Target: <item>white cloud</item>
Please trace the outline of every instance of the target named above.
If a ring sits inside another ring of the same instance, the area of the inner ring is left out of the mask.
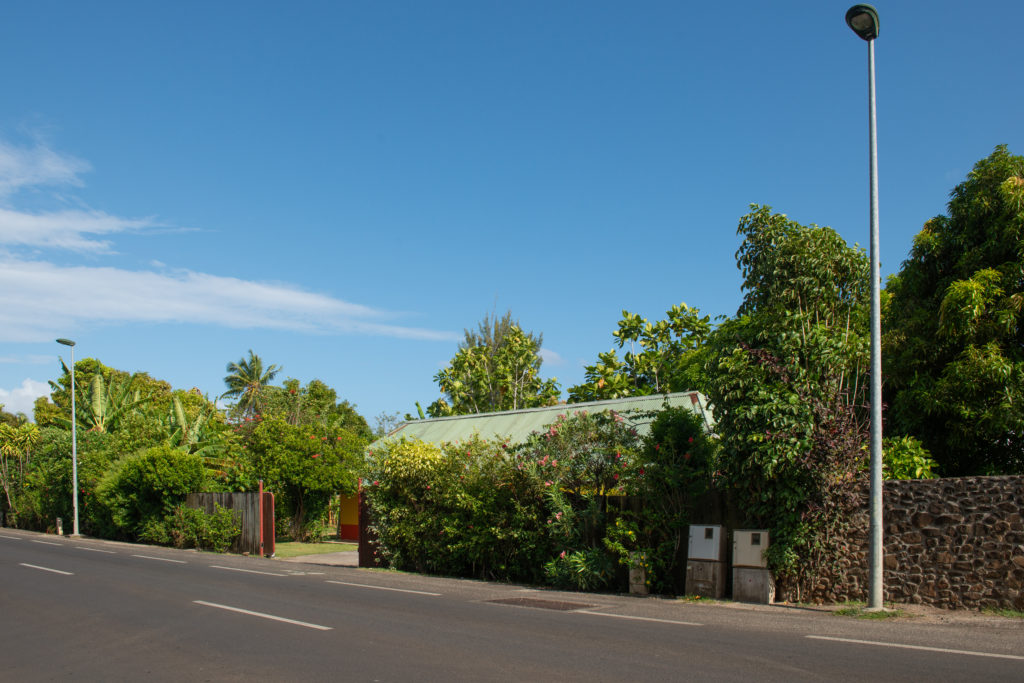
[[[98,211],[67,210],[57,212],[30,214],[0,207],[0,245],[60,248],[76,251],[108,253],[111,245],[107,240],[92,239],[85,236],[116,233],[156,225],[150,220],[124,219]]]
[[[26,378],[20,387],[12,390],[0,389],[0,404],[4,404],[4,410],[10,413],[23,413],[31,418],[35,400],[40,396],[49,396],[51,390],[49,384]]]
[[[0,140],[0,196],[7,196],[22,188],[43,185],[62,185],[81,186],[80,174],[92,169],[87,162],[68,156],[59,154],[38,141],[34,147],[18,147]]]
[[[564,359],[555,351],[543,347],[539,350],[539,354],[544,364],[555,366],[559,366],[564,365]]]
[[[62,267],[48,262],[24,260],[0,254],[0,291],[5,293],[4,306],[0,307],[0,342],[44,342],[77,326],[138,322],[211,324],[234,328],[256,328],[286,330],[309,333],[356,333],[413,339],[455,341],[458,334],[386,323],[394,314],[300,289],[290,284],[258,282],[187,271],[171,274],[85,266]]]
[[[100,254],[112,252],[111,242],[102,237],[161,225],[150,219],[127,219],[89,208],[26,212],[11,204],[10,199],[20,189],[50,186],[82,186],[79,175],[91,169],[86,162],[58,154],[38,140],[33,147],[17,147],[0,140],[0,294],[0,342],[41,342],[86,326],[132,323],[193,323],[245,329],[258,328],[313,333],[352,333],[415,339],[453,341],[459,338],[455,333],[392,324],[395,314],[305,290],[288,283],[258,282],[197,272],[168,270],[162,262],[152,261],[152,271],[135,271],[99,266],[66,266],[26,257],[18,250],[46,248]]]

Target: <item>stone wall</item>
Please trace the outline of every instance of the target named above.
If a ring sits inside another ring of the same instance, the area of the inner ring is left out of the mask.
[[[885,600],[900,603],[920,603],[949,608],[1006,608],[1024,610],[1024,476],[975,477],[885,482],[883,503]],[[849,537],[837,541],[844,550],[837,566],[820,574],[812,599],[833,601],[864,600],[867,594],[868,538],[867,499],[865,494],[865,509],[855,517]]]

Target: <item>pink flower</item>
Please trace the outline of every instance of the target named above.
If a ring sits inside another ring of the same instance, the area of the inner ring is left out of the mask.
[[[655,449],[656,451],[660,451],[660,444],[655,444]]]
[[[549,480],[545,482],[545,486],[548,487],[552,486],[553,482]]]
[[[561,551],[559,558],[565,558],[566,554],[565,550]]]
[[[373,482],[373,486],[377,486],[379,485],[379,481],[378,480],[374,480]]]
[[[560,520],[562,516],[562,512],[558,512],[557,514],[556,512],[555,518],[556,520]]]
[[[558,463],[557,459],[553,459],[555,460],[552,460],[551,465],[552,467],[556,467]]]
[[[426,488],[428,490],[429,490],[433,487],[431,485],[427,485]]]

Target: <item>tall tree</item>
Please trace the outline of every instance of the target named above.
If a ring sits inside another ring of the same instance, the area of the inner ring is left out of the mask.
[[[978,162],[965,180],[952,191],[947,213],[928,220],[916,237],[909,257],[888,284],[884,324],[886,398],[892,407],[888,415],[890,432],[917,436],[932,453],[944,475],[1024,473],[1024,243],[1024,157],[1011,155],[1002,144],[988,157]]]
[[[738,507],[748,517],[744,522],[767,527],[773,532],[769,556],[774,570],[793,589],[814,584],[806,569],[826,560],[834,552],[827,540],[843,524],[850,506],[855,503],[853,482],[861,475],[868,426],[866,404],[868,357],[869,266],[863,250],[849,247],[837,233],[828,227],[803,226],[765,207],[754,206],[752,212],[741,219],[738,232],[744,238],[736,258],[744,278],[745,296],[737,317],[720,327],[712,337],[717,361],[709,392],[722,445],[721,473]]]
[[[248,353],[248,358],[243,358],[236,362],[227,363],[226,370],[229,374],[223,380],[229,389],[219,397],[237,400],[232,410],[244,417],[251,417],[262,412],[264,404],[264,390],[279,372],[281,368],[274,364],[264,369],[263,360],[250,349]]]
[[[665,319],[652,323],[638,315],[625,310],[616,330],[613,334],[619,349],[629,346],[622,361],[614,349],[598,355],[598,363],[585,367],[585,383],[569,388],[569,403],[690,390],[707,391],[707,377],[704,368],[708,359],[704,345],[712,331],[710,316],[701,316],[699,310],[682,303],[669,309]]]
[[[486,316],[476,330],[464,330],[465,338],[448,366],[434,377],[444,395],[428,407],[427,412],[431,417],[511,410],[555,404],[560,393],[556,378],[544,380],[540,376],[542,335],[524,332],[512,316],[510,311],[501,318]]]

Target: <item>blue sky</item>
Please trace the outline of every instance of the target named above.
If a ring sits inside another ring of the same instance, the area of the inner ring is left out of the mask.
[[[801,222],[833,226],[850,242],[868,243],[866,47],[843,23],[848,2],[721,3],[568,1],[249,2],[7,2],[0,14],[0,403],[25,412],[59,371],[57,336],[77,340],[76,354],[216,396],[224,390],[225,365],[252,349],[288,377],[324,380],[366,415],[409,411],[438,397],[432,377],[454,353],[461,333],[489,312],[511,310],[525,329],[544,334],[544,376],[556,376],[564,389],[583,380],[583,367],[609,348],[622,308],[655,320],[680,301],[713,315],[734,313],[740,301],[736,224],[751,202],[767,204]],[[881,32],[877,47],[882,273],[897,271],[923,221],[944,211],[950,189],[999,143],[1024,155],[1024,94],[1019,82],[1019,27],[1024,25],[1024,2],[880,2]]]

